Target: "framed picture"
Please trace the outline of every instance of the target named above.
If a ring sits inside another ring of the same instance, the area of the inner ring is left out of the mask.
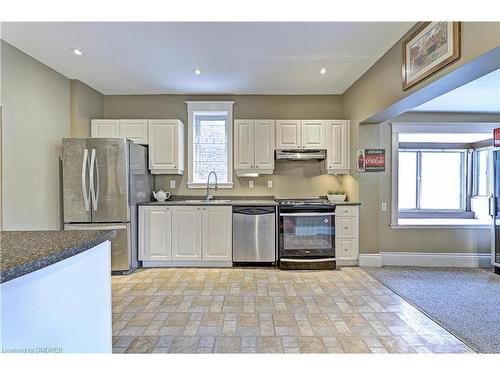
[[[426,22],[421,26],[407,39],[403,43],[403,64],[402,68],[403,80],[403,90],[407,90],[414,85],[440,70],[444,67],[460,58],[460,22],[453,22],[440,21],[436,22]]]

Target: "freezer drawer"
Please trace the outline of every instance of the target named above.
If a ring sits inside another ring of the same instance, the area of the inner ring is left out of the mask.
[[[274,207],[234,207],[233,212],[233,262],[239,262],[243,263],[250,262],[276,262],[276,219]]]
[[[129,223],[122,224],[64,224],[64,230],[116,230],[116,235],[111,241],[111,268],[113,272],[125,272],[137,267],[137,256],[133,257],[132,234]]]

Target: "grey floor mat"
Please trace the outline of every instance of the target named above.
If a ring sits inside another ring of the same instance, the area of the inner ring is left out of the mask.
[[[416,267],[385,267],[379,268],[367,267],[363,269],[386,286],[414,305],[477,351],[483,353],[500,353],[500,275],[495,275],[491,269],[467,268],[438,268]]]

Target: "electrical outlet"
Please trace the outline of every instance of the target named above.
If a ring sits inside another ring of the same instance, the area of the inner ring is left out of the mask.
[[[381,210],[382,212],[386,212],[387,210],[387,202],[381,202]]]
[[[273,186],[273,182],[272,180],[268,180],[267,185],[267,186],[270,190]]]
[[[251,180],[249,182],[249,188],[254,188],[254,182],[255,181]]]
[[[174,180],[170,180],[170,187],[171,189],[175,189],[176,185],[176,181]]]

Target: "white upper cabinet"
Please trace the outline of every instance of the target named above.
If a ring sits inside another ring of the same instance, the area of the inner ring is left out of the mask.
[[[143,144],[148,144],[148,124],[147,120],[107,120],[97,119],[91,121],[91,138],[126,138],[131,139],[134,143]]]
[[[325,137],[326,139],[325,130],[325,120],[301,120],[302,144],[302,148],[309,149],[325,149]]]
[[[119,126],[120,120],[104,120],[96,119],[91,121],[91,138],[116,138],[120,137],[119,132]]]
[[[254,120],[235,120],[234,125],[234,170],[245,169],[252,169],[254,166]]]
[[[184,170],[184,124],[179,120],[148,120],[148,127],[149,161],[149,168],[152,174],[183,174]]]
[[[229,206],[215,206],[213,207],[203,207],[201,213],[202,211],[202,259],[206,261],[232,261],[232,208]]]
[[[301,135],[301,120],[276,120],[276,149],[295,149],[302,148]]]
[[[276,120],[276,149],[326,149],[326,139],[325,120]]]
[[[171,212],[170,207],[158,206],[151,207],[147,206],[139,206],[139,260],[144,261],[163,261],[172,259],[171,248]]]
[[[239,177],[249,173],[272,174],[274,167],[274,144],[275,120],[234,120],[234,170]]]
[[[259,173],[264,173],[264,170],[268,170],[272,173],[274,169],[274,160],[275,138],[275,120],[255,120],[254,129],[255,136],[254,140],[255,158],[255,166]]]
[[[326,147],[327,151],[326,168],[327,173],[332,174],[350,174],[350,139],[349,141],[350,124],[348,120],[328,120],[326,123]]]
[[[120,120],[119,125],[119,137],[124,137],[132,140],[134,143],[148,145],[148,120]]]

